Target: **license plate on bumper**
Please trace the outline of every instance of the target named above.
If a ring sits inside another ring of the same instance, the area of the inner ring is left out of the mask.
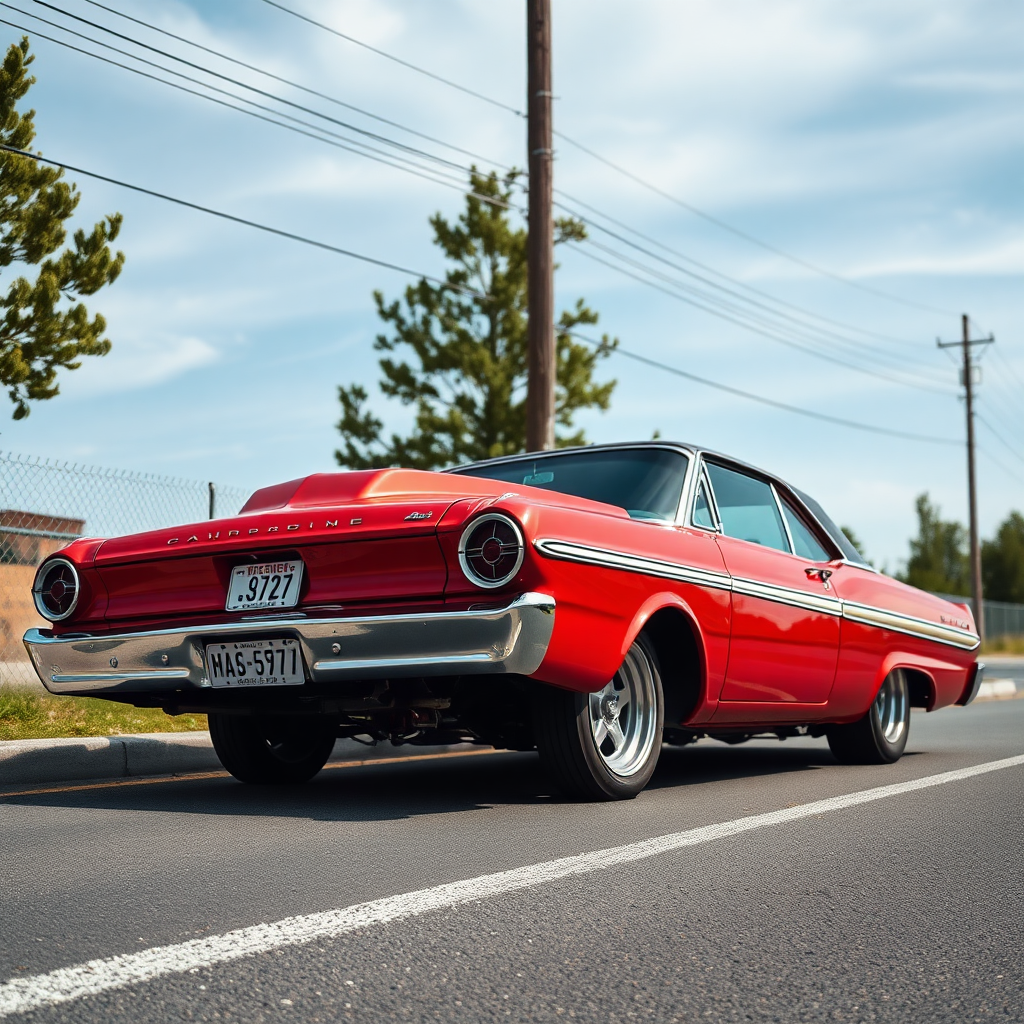
[[[271,640],[249,640],[206,644],[207,670],[211,686],[215,688],[302,685],[305,681],[302,657],[298,641],[293,639],[275,639]]]

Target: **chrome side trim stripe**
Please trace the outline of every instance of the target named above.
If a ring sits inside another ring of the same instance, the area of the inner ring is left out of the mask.
[[[972,650],[980,646],[980,638],[973,632],[956,627],[932,622],[915,617],[853,602],[844,602],[844,617],[852,621],[939,642],[966,650]]]
[[[734,577],[732,589],[737,593],[839,617],[843,615],[843,606],[841,600],[835,597],[815,594],[742,578]]]
[[[978,635],[968,630],[838,598],[801,591],[655,559],[640,557],[561,540],[539,539],[533,543],[539,552],[547,557],[632,572],[689,583],[699,586],[729,591],[847,619],[861,624],[889,630],[967,650],[974,650],[981,644]]]
[[[635,556],[560,540],[540,539],[534,542],[537,550],[547,557],[616,569],[680,581],[715,589],[732,590],[732,579],[728,575],[655,559]]]

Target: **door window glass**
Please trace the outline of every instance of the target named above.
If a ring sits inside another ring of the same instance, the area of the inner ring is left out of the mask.
[[[714,493],[723,531],[728,536],[787,552],[790,550],[783,523],[771,487],[766,482],[731,469],[708,463],[707,470]]]
[[[792,538],[796,555],[817,562],[830,561],[830,556],[814,535],[799,517],[788,501],[780,495],[784,513]]]
[[[692,521],[697,526],[712,530],[716,529],[704,480],[702,478],[694,501]]]

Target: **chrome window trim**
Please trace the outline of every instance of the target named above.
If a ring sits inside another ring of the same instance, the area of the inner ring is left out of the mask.
[[[789,554],[799,558],[796,552],[793,538],[775,482],[769,479],[769,486],[776,504],[777,509],[789,547]]]
[[[691,497],[688,505],[689,513],[685,524],[698,530],[719,535],[723,534],[720,517],[718,512],[717,503],[703,460],[701,458],[699,471],[696,475]],[[715,526],[711,528],[698,524],[694,521],[695,503],[701,484],[705,487],[708,498],[710,512]]]

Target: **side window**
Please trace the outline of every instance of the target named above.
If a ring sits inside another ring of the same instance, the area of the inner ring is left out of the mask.
[[[694,525],[715,531],[716,527],[711,509],[704,478],[701,477],[694,503],[692,519]]]
[[[817,562],[829,561],[831,557],[810,530],[799,517],[788,501],[780,495],[784,513],[792,538],[796,555]]]
[[[707,470],[725,535],[786,552],[790,550],[783,523],[771,487],[763,481],[734,470],[708,463]]]

